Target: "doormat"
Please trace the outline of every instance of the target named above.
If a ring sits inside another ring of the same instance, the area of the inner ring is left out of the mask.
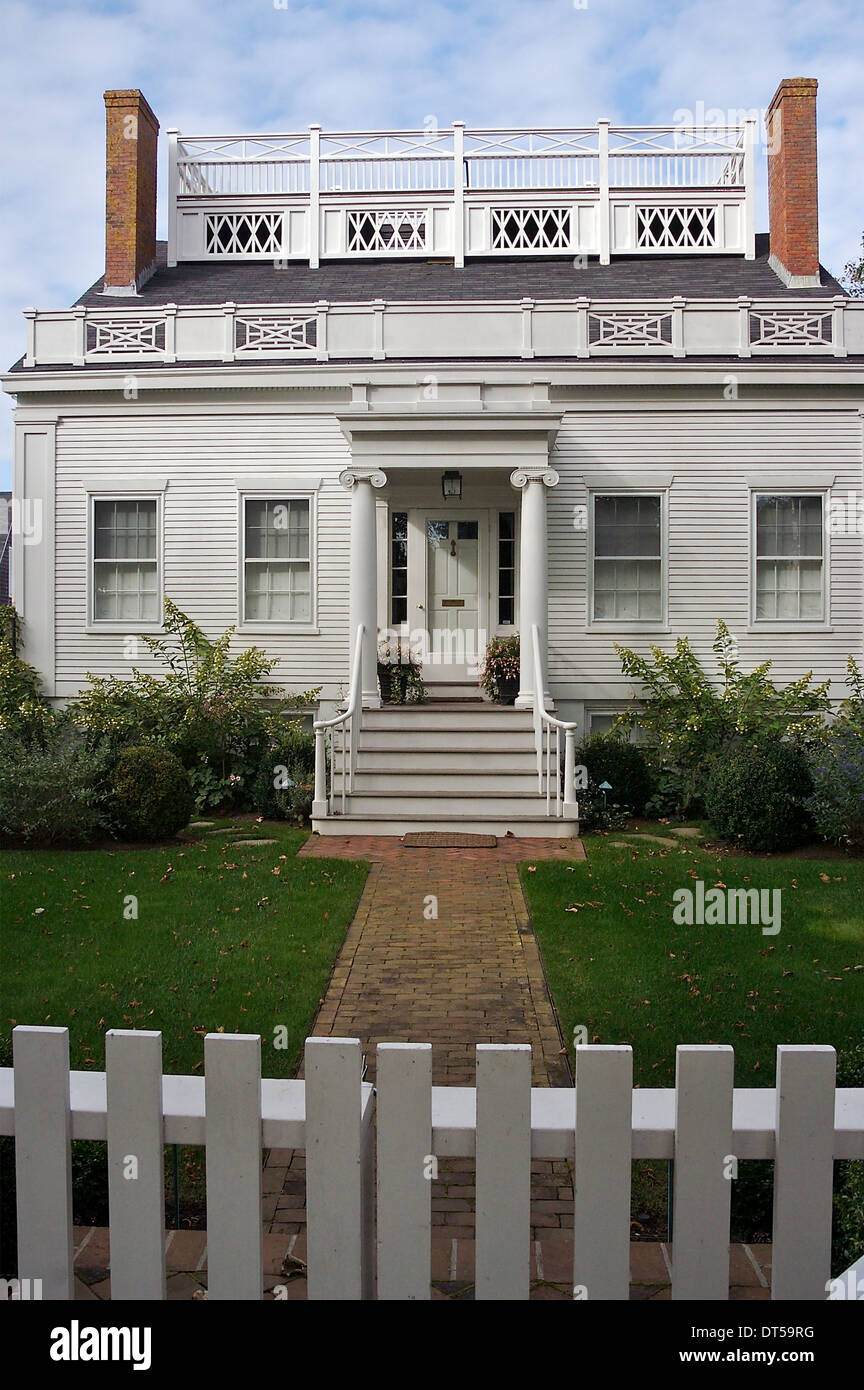
[[[402,836],[403,847],[420,848],[493,848],[497,846],[497,836],[489,834],[475,834],[456,832],[408,832]]]

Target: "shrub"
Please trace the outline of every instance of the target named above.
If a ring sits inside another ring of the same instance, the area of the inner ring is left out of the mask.
[[[832,1245],[832,1275],[836,1277],[857,1260],[864,1251],[864,1160],[841,1160],[834,1164],[834,1219]],[[837,1066],[837,1087],[864,1088],[864,1043],[839,1051]]]
[[[47,845],[58,842],[81,844],[114,832],[116,825],[111,784],[112,752],[106,745],[87,746],[71,730],[59,728],[47,737],[44,745],[23,743],[8,734],[0,736],[0,832],[3,836],[26,844]]]
[[[848,849],[864,849],[864,680],[856,662],[850,656],[847,667],[847,682],[852,693],[839,706],[836,718],[826,731],[824,742],[811,750],[810,767],[814,789],[809,805],[816,830],[823,838]]]
[[[91,739],[109,739],[118,751],[125,746],[151,745],[172,751],[192,775],[198,809],[249,804],[248,788],[256,773],[266,736],[268,708],[279,710],[312,704],[317,697],[318,689],[277,701],[277,689],[263,680],[276,664],[260,648],[252,647],[232,656],[230,649],[233,627],[212,642],[193,621],[166,598],[164,622],[167,640],[142,635],[145,647],[167,667],[165,676],[156,676],[134,669],[130,680],[89,676],[89,687],[73,706],[73,717]]]
[[[167,750],[148,746],[132,747],[122,750],[112,774],[121,831],[134,839],[157,840],[173,836],[188,823],[194,804],[189,777],[178,758]]]
[[[282,722],[273,719],[269,720],[269,733],[252,790],[254,808],[265,816],[299,822],[309,820],[314,792],[315,741],[313,732],[305,728],[301,721]]]
[[[735,639],[721,619],[713,646],[717,658],[718,680],[714,683],[703,671],[686,638],[678,638],[672,653],[652,645],[650,659],[618,646],[623,673],[639,681],[645,692],[634,697],[634,707],[622,717],[625,724],[640,727],[653,743],[660,768],[676,772],[681,777],[681,812],[696,810],[704,798],[706,774],[710,761],[743,743],[760,743],[787,738],[802,750],[822,739],[825,727],[817,716],[830,707],[827,682],[812,686],[812,672],[778,689],[769,678],[772,662],[764,662],[749,673],[741,672]]]
[[[598,787],[604,781],[610,784],[612,791],[607,794],[610,805],[612,801],[636,815],[642,815],[653,788],[653,778],[642,749],[621,736],[613,734],[594,734],[576,753],[576,764],[586,767],[589,791],[593,783]]]
[[[9,604],[0,609],[3,615],[0,621],[0,734],[9,734],[26,743],[46,744],[58,720],[43,694],[41,678],[36,670],[18,657],[15,650],[14,637],[19,621],[13,607]]]
[[[813,786],[805,758],[794,746],[776,739],[759,744],[746,744],[727,749],[723,757],[715,759],[705,791],[706,810],[717,834],[750,850],[771,852],[787,850],[806,841],[812,829],[807,804]]]

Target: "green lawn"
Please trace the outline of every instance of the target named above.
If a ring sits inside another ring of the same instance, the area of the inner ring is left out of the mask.
[[[9,851],[1,855],[2,897],[0,1036],[7,1037],[16,1023],[69,1026],[73,1068],[104,1068],[104,1031],[114,1027],[158,1029],[163,1033],[163,1066],[167,1072],[196,1073],[203,1067],[203,1033],[213,1031],[261,1033],[264,1075],[291,1076],[363,886],[368,868],[364,863],[295,857],[308,833],[278,823],[246,822],[227,833],[188,832],[188,842],[160,848],[116,848],[81,851]],[[232,840],[253,837],[275,839],[276,844],[231,845]],[[215,828],[232,826],[232,821],[215,821]]]
[[[623,848],[615,848],[621,832],[586,838],[587,862],[571,864],[551,860],[521,867],[522,878],[550,985],[568,1041],[579,1024],[586,1027],[589,1041],[633,1045],[635,1080],[640,1085],[674,1085],[675,1048],[678,1043],[731,1043],[736,1051],[736,1086],[773,1085],[776,1045],[783,1042],[833,1044],[839,1051],[864,1040],[864,860],[756,857],[708,852],[685,840],[673,848],[632,840]],[[782,925],[777,935],[763,935],[760,925],[690,926],[673,923],[673,892],[694,887],[696,879],[730,888],[781,889]],[[642,830],[669,837],[666,826],[641,826]]]

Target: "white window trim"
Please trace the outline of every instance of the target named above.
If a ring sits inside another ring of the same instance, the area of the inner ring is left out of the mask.
[[[87,499],[87,566],[85,631],[89,633],[120,634],[150,633],[155,634],[163,632],[164,598],[164,495],[166,480],[148,481],[131,478],[116,486],[110,485],[117,480],[109,479],[85,484]],[[104,501],[156,501],[156,585],[158,618],[150,621],[126,621],[115,619],[97,619],[94,612],[95,596],[95,503]]]
[[[824,481],[817,484],[811,479],[809,484],[795,481],[790,487],[788,477],[784,485],[779,479],[773,482],[769,477],[751,477],[749,484],[749,633],[767,633],[831,632],[830,556],[830,535],[827,520],[830,510],[830,484]],[[823,614],[821,619],[764,619],[756,617],[757,592],[756,578],[757,560],[756,533],[756,504],[759,496],[820,496],[822,500],[822,592]]]
[[[628,484],[597,484],[589,489],[587,562],[586,569],[586,629],[602,632],[614,632],[622,635],[655,632],[660,634],[669,632],[668,595],[668,503],[669,489],[658,484],[656,480],[651,486]],[[659,496],[660,504],[660,582],[661,614],[659,618],[647,620],[622,619],[594,619],[595,523],[595,500],[597,496]]]
[[[277,632],[292,635],[319,635],[320,628],[318,624],[317,547],[318,522],[317,513],[317,484],[304,489],[281,486],[256,487],[245,485],[238,488],[238,515],[237,544],[238,566],[237,616],[238,631],[248,634],[272,635]],[[285,619],[245,619],[245,588],[246,570],[245,541],[245,505],[247,501],[306,501],[309,506],[309,548],[311,621],[293,623]]]

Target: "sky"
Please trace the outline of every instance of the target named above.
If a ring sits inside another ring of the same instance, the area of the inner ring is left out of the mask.
[[[470,0],[346,0],[323,4],[276,0],[106,0],[101,3],[5,0],[0,75],[3,216],[0,222],[0,369],[10,366],[24,351],[23,307],[65,308],[102,274],[104,249],[104,89],[139,87],[165,127],[191,134],[290,132],[317,122],[332,130],[421,128],[433,117],[441,126],[462,118],[471,126],[582,126],[604,117],[626,124],[675,124],[704,111],[765,110],[781,77],[818,77],[821,261],[837,276],[857,251],[864,231],[864,0]],[[8,488],[12,414],[8,396],[0,404],[0,488]],[[759,144],[757,230],[767,230],[764,144]],[[166,236],[165,137],[160,136],[159,236]]]

